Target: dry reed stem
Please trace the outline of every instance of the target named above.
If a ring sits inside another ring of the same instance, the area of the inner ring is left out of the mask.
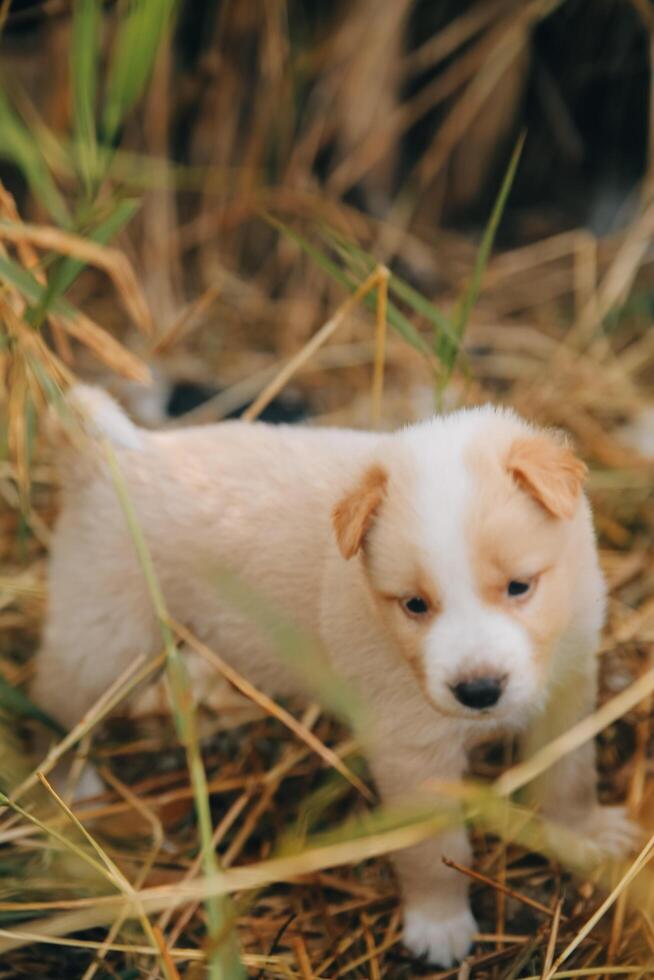
[[[401,134],[405,132],[428,113],[443,103],[475,75],[506,32],[506,24],[474,44],[433,80],[410,99],[400,103],[387,117],[383,129],[375,129],[330,173],[329,188],[332,193],[342,194],[365,176],[380,160]]]
[[[532,21],[542,18],[550,8],[558,4],[561,0],[537,0],[527,6],[517,18],[507,18],[505,24],[497,33],[497,40],[488,56],[442,123],[432,145],[415,167],[415,176],[422,188],[437,176],[445,165],[450,155],[514,61],[524,49]]]
[[[362,911],[361,916],[361,920],[370,968],[370,980],[382,980],[381,970],[378,957],[378,953],[384,951],[377,947],[371,927],[370,918],[366,912]]]
[[[251,792],[247,791],[240,795],[217,825],[212,838],[212,847],[217,848],[225,835],[231,828],[251,798]],[[170,942],[173,946],[183,931],[188,925],[197,911],[199,902],[189,903],[187,910],[182,912],[170,934]],[[187,881],[198,875],[202,866],[202,857],[201,852],[194,860],[182,880]],[[173,910],[167,909],[161,915],[157,924],[161,930],[165,929],[172,918]]]
[[[97,854],[108,874],[109,880],[127,898],[133,903],[146,938],[150,940],[151,948],[160,954],[162,967],[167,980],[175,980],[174,975],[168,970],[166,957],[163,953],[152,926],[140,902],[138,891],[128,880],[94,837],[84,826],[48,781],[43,772],[37,772],[39,781],[68,819]]]
[[[315,980],[315,975],[313,972],[310,959],[307,950],[306,945],[301,936],[296,934],[291,940],[302,979],[303,980]]]
[[[550,767],[557,761],[591,739],[642,701],[654,691],[654,669],[650,669],[640,678],[593,713],[534,754],[531,758],[515,766],[502,775],[495,783],[495,791],[502,796],[509,796],[527,784]]]
[[[436,65],[451,55],[494,20],[505,13],[507,8],[513,4],[513,0],[485,0],[485,2],[475,4],[406,56],[400,67],[402,72],[406,76],[421,72]]]
[[[654,852],[654,835],[652,835],[616,886],[570,942],[558,957],[548,972],[544,975],[543,980],[550,980],[557,975],[558,970],[591,931],[630,883],[646,865]]]
[[[280,721],[313,751],[320,756],[327,765],[336,769],[369,802],[374,801],[374,796],[360,778],[354,774],[336,754],[313,735],[311,731],[269,697],[261,692],[181,624],[171,619],[171,626],[180,639],[216,668],[234,687],[260,707],[268,714]]]
[[[609,312],[623,301],[632,285],[650,243],[654,227],[654,201],[651,201],[633,222],[621,242],[611,264],[605,273],[597,290],[597,295],[590,298],[574,328],[574,335],[587,342]]]
[[[58,743],[53,747],[35,770],[13,790],[10,798],[13,803],[37,783],[40,774],[47,775],[55,766],[67,751],[71,748],[104,718],[140,683],[155,673],[164,664],[165,656],[161,655],[146,663],[146,658],[142,655],[136,657],[133,661],[85,714],[78,724]],[[0,826],[0,840],[2,840],[2,830]]]
[[[79,939],[69,939],[44,935],[38,932],[28,933],[22,931],[17,933],[13,930],[0,928],[0,936],[11,940],[17,938],[24,939],[28,942],[42,943],[96,951],[100,951],[105,948],[103,942]],[[121,951],[135,955],[156,956],[160,955],[159,950],[146,945],[111,943],[108,949],[112,951]],[[171,956],[179,960],[204,961],[204,954],[196,949],[173,949],[168,951]]]
[[[367,858],[412,846],[430,837],[450,821],[450,812],[410,824],[405,827],[379,832],[362,839],[329,844],[300,854],[266,860],[255,866],[246,866],[227,870],[218,875],[200,878],[194,881],[143,889],[138,893],[140,902],[148,915],[170,908],[176,908],[190,901],[204,900],[212,896],[222,896],[238,891],[256,889],[276,881],[291,881],[300,876],[338,865],[362,861]],[[134,917],[134,908],[121,896],[102,896],[95,898],[91,907],[82,908],[80,902],[74,911],[40,921],[41,935],[51,937],[106,924],[111,921],[116,910],[121,910],[128,904],[130,917]],[[0,941],[0,953],[6,953],[30,942],[14,930],[14,938]]]
[[[375,344],[374,369],[371,394],[371,420],[373,428],[378,428],[381,419],[387,327],[387,308],[389,271],[383,267],[380,267],[376,315]]]
[[[213,834],[206,775],[199,745],[195,705],[187,669],[178,651],[170,625],[166,604],[148,546],[137,518],[129,493],[127,485],[112,446],[105,440],[104,449],[115,491],[122,509],[157,619],[166,653],[166,676],[179,739],[185,750],[199,828],[199,832],[205,869],[211,874],[220,875],[220,866],[211,844]],[[232,972],[234,980],[242,975],[242,966],[231,924],[230,909],[225,896],[208,896],[206,900],[209,942],[213,947],[208,957],[208,971],[212,980],[227,980],[226,970]]]
[[[94,321],[79,311],[72,311],[68,314],[50,314],[49,318],[53,324],[57,326],[93,351],[104,364],[119,375],[129,380],[145,384],[151,382],[151,374],[147,365],[138,357],[130,352]]]
[[[184,309],[167,330],[153,342],[150,352],[152,356],[157,356],[170,353],[183,339],[187,339],[192,331],[200,325],[204,317],[220,294],[220,286],[210,286]]]
[[[125,798],[129,805],[147,821],[152,828],[153,845],[150,853],[144,862],[134,883],[135,890],[141,889],[163,844],[164,838],[164,832],[161,822],[143,802],[126,786],[106,769],[101,772],[104,779],[115,789],[117,793]],[[91,980],[97,971],[109,950],[111,944],[122,927],[124,920],[124,916],[118,915],[109,929],[103,945],[82,976],[81,980]],[[160,947],[158,927],[154,926],[153,932]]]
[[[117,292],[122,299],[126,310],[137,327],[147,335],[152,334],[152,319],[146,302],[131,264],[124,253],[108,246],[100,245],[79,235],[46,226],[33,225],[22,222],[0,220],[0,240],[8,241],[18,246],[26,244],[55,251],[96,267],[105,272],[111,279]],[[25,263],[27,268],[31,268],[35,263],[31,254],[29,264]]]
[[[552,966],[561,921],[563,902],[560,898],[556,903],[552,920],[550,932],[543,965],[541,980],[546,980],[546,977]]]
[[[554,918],[556,911],[529,897],[511,888],[502,882],[496,881],[477,871],[466,867],[451,859],[444,857],[441,859],[446,866],[458,871],[471,879],[482,883],[490,887],[497,892],[502,893],[540,912],[550,918]]]
[[[293,376],[333,334],[352,310],[371,292],[380,286],[382,280],[387,273],[383,267],[377,267],[357,288],[354,293],[343,302],[336,312],[323,326],[285,366],[243,414],[242,419],[252,422],[279,393]]]

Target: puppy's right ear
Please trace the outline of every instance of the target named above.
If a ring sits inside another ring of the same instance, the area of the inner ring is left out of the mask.
[[[355,556],[362,547],[365,537],[371,526],[375,515],[384,498],[388,477],[384,469],[377,464],[366,470],[357,487],[346,495],[333,510],[332,519],[339,549],[343,557],[348,560]]]

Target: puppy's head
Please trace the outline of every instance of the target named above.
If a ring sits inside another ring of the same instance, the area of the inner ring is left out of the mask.
[[[535,431],[515,416],[487,408],[460,413],[407,429],[390,440],[385,458],[369,466],[333,511],[333,524],[342,558],[361,561],[380,616],[413,670],[426,698],[444,714],[473,719],[492,719],[520,726],[541,702],[552,649],[570,626],[574,596],[584,561],[593,561],[592,531],[581,503],[585,467],[565,444],[551,434]]]

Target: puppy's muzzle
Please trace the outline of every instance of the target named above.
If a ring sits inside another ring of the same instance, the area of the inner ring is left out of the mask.
[[[488,676],[472,678],[458,683],[451,688],[455,697],[463,706],[476,710],[482,710],[492,707],[497,704],[502,694],[505,684],[505,678]]]

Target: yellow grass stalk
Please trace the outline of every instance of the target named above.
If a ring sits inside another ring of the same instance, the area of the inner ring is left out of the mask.
[[[388,271],[382,266],[376,268],[358,287],[355,292],[342,303],[335,313],[287,363],[251,405],[243,414],[242,418],[247,421],[254,421],[266,407],[279,393],[293,376],[334,333],[353,309],[374,289],[380,287],[382,280],[387,282]]]
[[[85,850],[67,838],[54,827],[50,826],[0,792],[0,805],[6,805],[17,814],[43,832],[57,841],[65,849],[70,851],[90,867],[100,876],[114,884],[115,882],[103,864],[95,859]]]
[[[234,687],[260,707],[268,714],[280,721],[313,751],[320,756],[327,765],[334,768],[370,802],[374,800],[374,796],[360,778],[353,773],[336,753],[321,742],[310,730],[276,702],[260,691],[229,665],[212,650],[199,640],[181,624],[171,619],[171,626],[180,639],[216,668]]]
[[[654,852],[654,835],[652,835],[628,870],[622,877],[616,886],[570,942],[558,957],[548,972],[544,975],[543,980],[552,980],[561,966],[577,948],[605,914],[612,906],[621,894],[646,865]]]
[[[176,971],[168,970],[168,961],[161,949],[161,945],[147,916],[140,902],[138,892],[95,839],[87,830],[41,772],[37,774],[42,785],[54,800],[57,805],[96,853],[106,869],[105,877],[127,897],[132,901],[146,937],[155,951],[159,951],[162,968],[167,980],[177,980]]]
[[[0,936],[8,938],[15,938],[19,936],[29,942],[42,943],[58,946],[102,951],[106,947],[103,942],[89,940],[57,938],[45,936],[37,931],[32,933],[16,932],[12,930],[0,929]],[[133,944],[123,944],[111,942],[107,947],[107,951],[125,952],[135,955],[158,956],[158,950],[148,946]],[[202,962],[205,954],[196,949],[170,949],[169,953],[174,959]]]
[[[545,979],[552,966],[561,919],[561,915],[563,904],[563,900],[559,899],[556,904],[551,926],[542,973],[541,980]]]
[[[131,502],[126,484],[112,447],[105,441],[105,452],[113,481],[158,619],[166,653],[167,678],[179,738],[185,749],[193,791],[205,868],[209,874],[219,877],[219,865],[212,843],[212,826],[207,781],[200,750],[192,691],[185,663],[181,657],[173,636],[164,599],[147,545]],[[209,954],[209,970],[212,980],[236,980],[243,972],[235,940],[230,931],[231,911],[224,892],[224,896],[208,896],[206,902],[210,943],[215,946]]]
[[[378,428],[381,418],[385,356],[385,351],[387,332],[387,309],[389,270],[384,267],[379,267],[379,276],[378,295],[376,313],[375,346],[374,368],[371,399],[372,401],[371,412],[373,428]]]
[[[220,286],[209,286],[199,297],[183,309],[181,313],[169,328],[157,339],[153,343],[151,349],[151,355],[159,355],[169,353],[182,339],[186,339],[192,330],[196,328],[202,321],[203,316],[208,312],[220,292]]]
[[[549,743],[528,759],[510,769],[496,780],[494,788],[500,796],[509,796],[526,785],[549,768],[560,759],[592,738],[641,702],[654,691],[654,668],[651,668],[636,681],[589,716]]]
[[[137,685],[157,672],[164,663],[164,654],[146,662],[146,657],[142,655],[137,657],[97,701],[65,738],[53,746],[37,769],[30,774],[12,793],[10,798],[13,803],[19,799],[39,781],[39,773],[46,774],[53,769],[67,751],[71,748],[116,707]],[[3,836],[0,832],[0,844]]]
[[[212,896],[225,896],[232,892],[259,888],[277,881],[291,881],[300,876],[338,865],[363,861],[369,858],[408,847],[427,839],[449,824],[452,818],[451,811],[434,814],[404,826],[381,831],[365,837],[320,846],[296,855],[275,858],[189,881],[140,890],[139,897],[147,914],[179,907],[191,901],[200,901]],[[79,901],[75,910],[38,921],[41,934],[45,937],[58,936],[111,922],[117,909],[123,909],[128,901],[122,896],[101,896],[88,901],[88,905]],[[17,929],[12,937],[0,938],[0,954],[19,948],[29,942]],[[134,917],[135,911],[130,903],[129,916]]]
[[[50,314],[51,321],[91,350],[110,368],[125,378],[145,384],[149,383],[151,379],[150,370],[142,360],[133,354],[90,318],[79,311],[71,311],[69,315],[59,314]]]
[[[0,220],[0,240],[8,241],[17,246],[29,245],[58,252],[100,269],[110,277],[128,313],[137,327],[148,336],[152,333],[152,318],[142,291],[130,262],[124,254],[117,249],[100,244],[76,234],[48,226],[34,225],[16,221]],[[33,264],[33,255],[29,253],[30,260],[29,269]]]
[[[134,886],[137,890],[141,888],[154,863],[163,843],[164,833],[161,822],[149,808],[126,786],[108,770],[102,770],[102,776],[117,793],[125,798],[132,808],[142,816],[152,827],[153,846],[151,852],[143,863],[135,881]],[[97,955],[82,976],[81,980],[92,980],[99,967],[109,951],[125,920],[125,911],[117,916],[101,945]],[[160,935],[158,927],[154,926],[154,934],[157,940],[157,944],[161,949]],[[167,948],[166,953],[171,954]],[[169,970],[172,976],[175,975]]]
[[[588,342],[607,314],[624,300],[631,288],[649,246],[654,228],[654,201],[650,201],[630,226],[623,238],[619,247],[597,290],[596,295],[592,296],[584,308],[574,328],[575,335]]]

